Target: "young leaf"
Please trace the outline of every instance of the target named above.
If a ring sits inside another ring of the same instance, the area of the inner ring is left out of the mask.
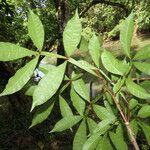
[[[69,106],[65,100],[62,96],[59,96],[59,102],[61,113],[62,116],[65,117],[73,115],[73,114]]]
[[[132,14],[127,17],[129,18],[126,18],[122,24],[120,30],[120,39],[121,45],[123,49],[125,54],[130,58],[130,51],[132,39],[134,27],[134,15]]]
[[[150,58],[150,44],[149,44],[145,46],[139,50],[138,51],[133,59],[135,60],[139,60],[146,59]]]
[[[21,47],[18,45],[10,43],[4,42],[0,42],[0,61],[9,61],[14,60],[28,56],[36,55],[37,53],[33,51],[31,51],[25,48]]]
[[[80,41],[81,37],[81,33],[82,29],[81,22],[78,15],[78,14],[77,10],[74,16],[67,24],[63,33],[63,41],[65,50],[68,56],[72,55],[76,49]]]
[[[100,57],[100,44],[99,39],[95,34],[95,32],[89,42],[89,52],[94,62],[99,69],[99,67],[100,59],[99,61]]]
[[[123,138],[124,137],[119,136],[119,135],[112,132],[109,132],[109,135],[112,142],[117,150],[128,150],[127,144],[125,142]]]
[[[37,109],[34,116],[33,117],[32,123],[30,127],[30,128],[42,122],[47,119],[51,112],[53,108],[54,104],[54,102],[53,104],[51,100],[47,102],[41,106]]]
[[[71,89],[71,93],[70,97],[71,95],[71,100],[73,104],[73,105],[76,109],[80,115],[83,115],[85,108],[85,103],[83,99],[76,93],[73,87]]]
[[[28,26],[27,25],[28,29],[28,33],[30,37],[35,45],[39,50],[42,50],[43,45],[44,41],[44,29],[42,24],[38,16],[35,14],[30,10],[29,11]]]
[[[145,118],[150,117],[150,105],[143,105],[145,106],[141,106],[143,107],[139,110],[138,115],[140,118]]]
[[[139,70],[144,73],[148,75],[150,75],[150,63],[148,63],[142,62],[144,63],[138,62],[134,62],[134,66]]]
[[[89,102],[90,100],[89,90],[88,89],[86,85],[82,79],[78,79],[78,80],[72,82],[73,84],[74,90],[82,97]]]
[[[33,99],[32,108],[31,110],[36,106],[40,105],[44,103],[54,95],[58,89],[63,79],[66,66],[66,62],[63,63],[63,64],[55,68],[51,71],[48,72],[40,81],[38,85],[33,94]]]
[[[85,143],[84,142],[83,149],[81,150],[95,150],[96,146],[97,148],[98,143],[101,138],[101,133],[97,133],[93,134],[90,138],[89,137]]]
[[[150,133],[149,135],[150,131],[150,126],[149,125],[142,122],[139,122],[139,124],[143,131],[146,138],[148,144],[150,145]]]
[[[86,125],[85,120],[83,120],[80,125],[75,135],[73,142],[73,150],[82,150],[82,148],[85,142],[86,142],[87,136],[86,129]]]
[[[133,82],[131,78],[127,78],[129,79],[126,79],[126,85],[129,92],[135,96],[142,99],[146,99],[150,98],[150,94],[143,88],[139,85]]]
[[[14,76],[10,78],[4,90],[0,95],[0,96],[9,95],[14,93],[18,91],[23,88],[24,85],[28,82],[32,75],[35,69],[36,65],[38,61],[38,57],[35,58],[28,63],[23,67],[16,72]]]
[[[73,64],[82,69],[95,76],[97,76],[97,74],[92,70],[99,70],[87,62],[83,60],[77,61],[71,58],[68,60],[68,61]]]
[[[92,134],[95,129],[98,125],[94,120],[88,117],[87,120],[88,125],[90,133]]]
[[[129,68],[127,65],[117,59],[108,51],[104,50],[101,56],[103,66],[108,70],[106,71],[108,71],[114,74],[123,75]],[[124,68],[126,69],[121,69]]]
[[[56,123],[53,130],[50,132],[60,132],[70,128],[79,122],[82,118],[81,116],[71,116],[73,115],[69,116],[63,118]]]

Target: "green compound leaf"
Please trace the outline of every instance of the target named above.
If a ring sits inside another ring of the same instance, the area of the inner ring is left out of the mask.
[[[85,103],[83,99],[77,94],[73,87],[71,89],[71,93],[70,97],[71,95],[71,100],[73,104],[73,105],[80,115],[83,115],[85,108]]]
[[[68,56],[72,55],[76,49],[79,43],[81,38],[81,34],[82,28],[81,22],[78,15],[78,14],[77,10],[73,18],[71,19],[70,20],[67,24],[64,31],[63,36],[63,41],[65,50]]]
[[[95,34],[95,32],[89,42],[89,52],[94,62],[99,69],[100,59],[99,61],[100,57],[100,44],[99,39]]]
[[[73,114],[70,107],[69,106],[65,100],[62,96],[59,96],[59,102],[61,113],[62,116],[65,117],[73,115]]]
[[[125,63],[121,61],[120,61],[113,56],[109,51],[104,50],[101,56],[103,66],[107,69],[106,70],[114,74],[121,75],[125,74],[129,69],[129,66]]]
[[[14,60],[28,56],[36,55],[37,53],[33,51],[31,51],[18,45],[10,43],[4,42],[0,42],[0,61],[9,61]]]
[[[63,131],[72,127],[79,122],[82,118],[81,116],[71,116],[73,115],[69,116],[63,118],[56,123],[53,130],[50,132],[59,132]]]
[[[148,75],[150,75],[150,63],[148,63],[142,62],[144,63],[138,62],[134,62],[134,66],[139,70],[144,73]]]
[[[79,79],[77,80],[72,82],[73,84],[74,90],[83,98],[89,102],[90,100],[89,90],[88,89],[86,85],[83,80],[84,79]]]
[[[51,100],[50,100],[44,104],[37,109],[33,117],[32,123],[30,127],[30,128],[42,122],[47,119],[51,112],[53,108],[54,104],[54,101],[53,104]]]
[[[138,51],[133,59],[136,60],[141,60],[150,58],[150,44],[149,44],[145,46],[139,50]]]
[[[126,85],[129,92],[135,96],[142,99],[146,99],[150,98],[150,94],[143,88],[139,85],[133,82],[131,78],[127,78],[126,81]]]
[[[145,118],[150,117],[150,105],[143,105],[145,106],[141,106],[143,107],[139,110],[138,115],[140,118]]]
[[[24,85],[28,82],[32,75],[35,69],[39,57],[37,57],[35,58],[28,63],[23,67],[16,72],[14,76],[9,79],[8,83],[5,88],[3,92],[0,95],[0,96],[9,95],[14,93],[18,91],[23,88]]]
[[[40,105],[44,103],[48,100],[55,94],[59,87],[63,79],[65,70],[66,68],[66,62],[63,63],[63,64],[57,67],[53,68],[53,70],[49,71],[40,81],[38,85],[33,94],[33,102],[31,111],[35,106],[36,106]]]
[[[71,58],[70,57],[68,61],[73,64],[82,69],[91,74],[95,76],[97,76],[97,75],[94,71],[94,70],[98,70],[98,69],[87,62],[83,60],[81,60],[77,61]]]
[[[44,29],[42,24],[38,16],[35,14],[30,10],[29,11],[28,26],[27,25],[28,29],[28,33],[30,37],[35,45],[39,50],[42,50],[43,45],[44,41]]]
[[[130,51],[132,39],[134,28],[134,15],[132,14],[128,16],[121,25],[120,32],[120,39],[121,45],[123,49],[125,54],[130,58]]]
[[[73,150],[82,150],[83,146],[87,139],[86,125],[85,120],[83,120],[80,125],[75,135],[73,142]]]

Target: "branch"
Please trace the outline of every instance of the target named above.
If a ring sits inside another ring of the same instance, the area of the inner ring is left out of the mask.
[[[81,17],[92,7],[98,4],[104,4],[116,7],[118,7],[124,10],[126,14],[127,17],[128,13],[128,10],[125,5],[124,5],[120,3],[114,2],[103,0],[94,0],[90,3],[89,4],[82,12],[81,12],[79,16]]]

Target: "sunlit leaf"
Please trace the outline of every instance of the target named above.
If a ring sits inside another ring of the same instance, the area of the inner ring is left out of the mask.
[[[100,59],[99,61],[100,57],[100,43],[98,38],[95,34],[95,32],[89,42],[89,52],[94,62],[99,69],[99,67]]]
[[[139,70],[144,73],[148,75],[150,75],[150,63],[141,62],[143,63],[139,62],[134,62],[134,66]]]
[[[98,125],[94,120],[88,117],[87,120],[88,125],[90,133],[92,134],[95,129]]]
[[[87,87],[83,80],[84,79],[79,79],[77,80],[72,82],[73,84],[74,89],[79,95],[85,99],[85,100],[90,101],[90,97],[88,88]]]
[[[133,82],[131,78],[127,78],[129,79],[126,79],[126,85],[129,92],[135,96],[139,98],[146,99],[150,98],[150,94],[143,88],[139,85]]]
[[[73,115],[69,116],[63,118],[56,123],[53,130],[50,132],[59,132],[63,131],[72,127],[79,122],[82,118],[81,116],[71,116]]]
[[[108,51],[104,50],[101,56],[103,66],[107,69],[106,70],[110,72],[115,74],[122,75],[127,71],[129,70],[129,66],[123,62],[118,60],[119,59],[117,59]]]
[[[87,40],[82,36],[79,49],[84,52],[87,52],[88,50],[88,44],[89,44]]]
[[[97,76],[97,74],[93,71],[95,70],[99,70],[87,62],[83,60],[81,60],[77,61],[71,58],[68,60],[68,61],[73,64],[82,69],[95,76]]]
[[[69,22],[67,24],[63,33],[63,41],[65,50],[68,56],[72,55],[76,49],[80,41],[81,37],[81,33],[82,29],[81,22],[78,15],[78,14],[77,10],[73,18],[69,20]]]
[[[28,33],[36,47],[40,50],[42,50],[43,45],[44,41],[44,29],[42,24],[39,18],[36,14],[33,13],[33,11],[29,10],[28,27],[27,25],[28,29]]]
[[[150,117],[150,105],[143,105],[145,106],[141,106],[143,107],[139,110],[138,115],[140,118],[145,118]]]
[[[139,60],[146,59],[150,58],[150,44],[147,45],[140,49],[138,51],[133,59],[135,60]]]
[[[73,115],[73,114],[70,107],[69,106],[65,100],[62,96],[59,96],[59,102],[61,113],[62,116],[65,117]]]
[[[71,89],[71,96],[70,94],[73,105],[80,115],[83,115],[85,108],[85,103],[83,99],[77,94],[73,87]]]
[[[66,62],[63,63],[63,64],[55,68],[51,71],[48,72],[40,81],[38,85],[33,94],[33,99],[32,108],[31,110],[36,106],[40,105],[44,103],[54,95],[58,89],[63,79],[66,66]]]
[[[32,96],[33,96],[34,91],[37,86],[35,84],[34,86],[30,86],[26,92],[25,95]]]
[[[4,42],[0,42],[0,61],[9,61],[14,60],[28,56],[36,55],[36,52],[29,50],[18,45],[10,43]]]
[[[18,91],[23,88],[24,85],[28,82],[32,75],[35,69],[36,65],[38,61],[38,57],[35,58],[28,63],[23,67],[18,70],[13,77],[10,78],[4,90],[0,95],[0,96],[9,95],[14,93]]]
[[[82,150],[82,148],[87,138],[86,131],[86,125],[85,120],[83,120],[80,125],[75,135],[73,142],[73,150]]]
[[[125,21],[121,24],[120,33],[120,39],[121,45],[123,49],[125,54],[129,57],[130,57],[130,51],[132,39],[134,28],[134,15],[132,14],[128,16],[129,17],[125,19],[127,20],[123,20]]]

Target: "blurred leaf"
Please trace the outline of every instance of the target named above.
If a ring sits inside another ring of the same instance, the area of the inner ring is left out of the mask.
[[[150,117],[150,105],[146,105],[142,106],[143,107],[139,110],[138,114],[138,117],[143,118],[145,118]]]
[[[52,131],[50,132],[59,132],[63,131],[72,127],[79,122],[82,118],[81,116],[71,116],[73,115],[69,116],[63,118],[56,123]]]
[[[144,73],[148,75],[150,75],[150,63],[146,63],[144,62],[142,63],[138,62],[134,62],[134,66],[139,70]]]
[[[33,94],[33,98],[32,109],[31,109],[32,111],[34,107],[40,105],[44,103],[54,95],[58,89],[63,79],[66,66],[66,62],[65,62],[61,65],[60,65],[52,70],[53,71],[49,71],[40,81],[38,85]]]
[[[0,42],[0,61],[9,61],[14,60],[28,56],[36,55],[37,53],[33,51],[27,49],[19,46],[19,45],[14,44],[5,42]]]
[[[70,97],[71,95],[71,100],[73,104],[73,105],[80,115],[83,115],[85,108],[85,103],[83,99],[76,93],[73,87],[71,89],[71,93]]]
[[[131,78],[127,78],[129,79],[126,79],[126,85],[129,92],[135,96],[139,98],[146,99],[150,98],[150,94],[143,88],[139,85],[133,82]]]
[[[131,109],[131,110],[135,108],[138,104],[138,101],[137,100],[132,98],[129,102],[129,109]]]
[[[148,144],[150,145],[150,133],[149,135],[150,131],[150,126],[146,124],[143,122],[139,122],[139,124],[143,131],[146,138]]]
[[[130,51],[132,39],[134,28],[134,15],[132,14],[131,13],[121,25],[120,30],[120,39],[121,45],[123,49],[125,54],[130,58]]]
[[[95,32],[89,42],[89,52],[94,62],[99,69],[99,67],[100,59],[99,61],[100,57],[100,44],[99,39],[95,34]]]
[[[114,86],[113,89],[114,93],[116,93],[120,90],[123,85],[125,81],[125,78],[120,78]]]
[[[82,148],[85,142],[86,142],[87,137],[86,133],[87,135],[86,130],[86,125],[85,120],[83,120],[80,125],[75,135],[73,142],[73,150],[82,150]]]
[[[78,14],[77,10],[73,18],[69,20],[67,24],[63,33],[63,41],[65,50],[68,56],[72,55],[76,49],[79,43],[81,38],[81,34],[82,28],[81,22],[78,15]]]
[[[65,117],[73,115],[73,114],[69,106],[63,97],[59,95],[59,103],[62,117]]]
[[[43,45],[44,41],[44,29],[42,24],[39,18],[36,14],[33,13],[33,11],[29,10],[28,26],[28,31],[29,35],[31,38],[36,47],[40,50],[42,50]]]
[[[138,51],[133,59],[135,60],[139,60],[146,59],[150,58],[150,44],[149,44],[145,46],[139,50]]]
[[[18,91],[23,88],[24,85],[28,82],[32,75],[35,69],[36,65],[38,61],[38,57],[35,58],[28,63],[23,67],[18,70],[13,77],[10,78],[4,90],[0,95],[0,96],[9,95],[14,93]]]
[[[130,122],[130,125],[135,137],[137,136],[139,128],[138,125],[137,121],[134,119]]]

